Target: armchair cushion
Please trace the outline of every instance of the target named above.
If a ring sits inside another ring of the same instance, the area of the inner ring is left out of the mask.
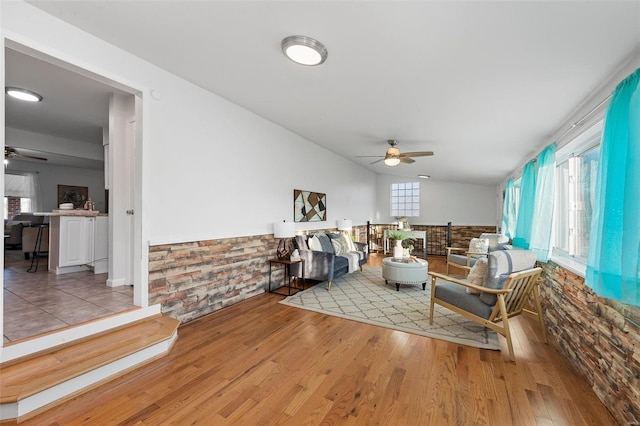
[[[447,261],[455,264],[463,266],[467,266],[467,255],[452,254],[448,257]],[[477,258],[471,257],[469,259],[469,266],[474,266],[477,260]]]
[[[493,252],[489,253],[487,270],[484,282],[484,287],[495,289],[503,288],[509,274],[525,270],[534,268],[537,258],[534,252],[527,250],[498,250]],[[488,305],[492,306],[496,304],[497,299],[496,295],[492,294],[482,293],[480,296],[480,300]]]
[[[469,252],[474,253],[486,253],[488,252],[489,244],[489,239],[481,238],[472,238],[470,241],[469,248]]]
[[[464,286],[456,284],[452,282],[440,281],[436,287],[435,285],[435,295],[438,299],[472,313],[483,318],[488,319],[493,309],[494,308],[480,301],[479,296],[472,294],[467,294]]]
[[[509,243],[509,238],[505,235],[494,233],[482,233],[479,238],[489,240],[489,251],[503,250],[505,245]]]

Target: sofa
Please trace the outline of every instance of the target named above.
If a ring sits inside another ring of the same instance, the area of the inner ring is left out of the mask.
[[[322,281],[328,281],[328,287],[330,291],[333,280],[347,273],[354,272],[356,266],[362,271],[362,266],[367,263],[368,257],[367,244],[354,242],[343,234],[333,233],[318,233],[309,235],[296,235],[293,246],[299,251],[300,257],[305,261],[301,264],[291,264],[291,275],[301,277],[303,272],[299,269],[304,266],[304,278]]]
[[[41,224],[44,222],[44,216],[38,216],[26,213],[15,215],[11,220],[5,220],[5,228],[4,232],[5,238],[5,247],[18,248],[22,246],[23,232],[23,228]]]

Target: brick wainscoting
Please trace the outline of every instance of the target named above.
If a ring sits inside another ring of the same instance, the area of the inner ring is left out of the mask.
[[[477,238],[483,233],[496,233],[496,226],[460,226],[452,225],[451,230],[451,246],[453,247],[464,248],[469,247],[469,244],[472,238]]]
[[[640,424],[640,308],[636,308],[598,297],[583,283],[585,279],[551,262],[542,265],[547,280],[542,289],[543,308],[547,327],[555,338],[562,351],[570,360],[573,365],[589,383],[596,394],[621,424]]]
[[[269,265],[268,259],[275,257],[277,241],[272,234],[204,241],[151,246],[149,250],[149,304],[162,304],[162,312],[181,321],[186,322],[264,292],[268,283]],[[278,278],[274,271],[274,279]]]

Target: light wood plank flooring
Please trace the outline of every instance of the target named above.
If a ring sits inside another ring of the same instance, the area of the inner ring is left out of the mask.
[[[183,425],[188,424],[221,425],[227,424],[264,425],[280,424],[301,425],[333,424],[390,425],[614,425],[615,421],[584,381],[579,378],[552,344],[543,345],[536,322],[524,317],[513,321],[516,363],[509,362],[503,338],[501,352],[477,349],[280,305],[281,295],[263,294],[181,326],[177,342],[169,355],[24,422],[40,425]],[[430,268],[438,268],[438,262],[430,258]],[[375,262],[380,262],[379,256],[373,256]]]

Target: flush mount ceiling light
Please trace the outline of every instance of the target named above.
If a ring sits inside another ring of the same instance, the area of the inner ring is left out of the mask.
[[[282,50],[286,57],[295,62],[304,65],[312,66],[319,65],[325,62],[328,54],[327,50],[323,44],[316,40],[310,37],[298,35],[292,35],[283,39],[281,43]]]
[[[421,178],[426,179],[430,179],[430,175],[423,174],[419,174],[418,177]]]
[[[42,101],[43,97],[39,94],[29,90],[20,88],[12,87],[6,87],[5,90],[6,94],[17,99],[30,102],[38,102]]]

